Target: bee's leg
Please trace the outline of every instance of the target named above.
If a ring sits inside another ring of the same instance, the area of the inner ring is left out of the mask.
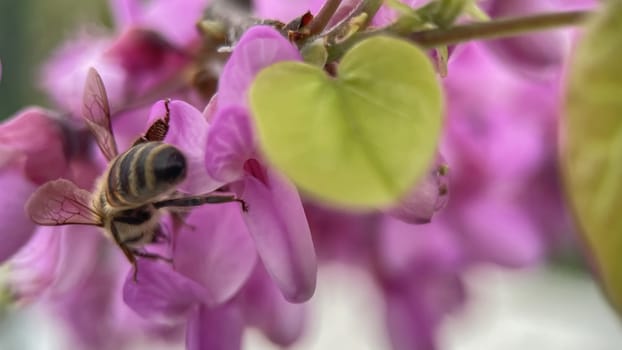
[[[135,284],[137,282],[138,266],[135,260],[132,262],[133,270],[133,280]]]
[[[174,230],[178,231],[179,230],[183,227],[185,227],[192,231],[196,231],[196,226],[190,224],[186,221],[187,215],[188,217],[188,212],[181,210],[172,210],[170,213],[172,218],[174,229]]]
[[[155,208],[157,209],[165,207],[188,207],[199,206],[205,204],[216,204],[221,203],[236,202],[240,203],[243,211],[246,212],[248,211],[248,206],[245,201],[233,195],[220,195],[209,194],[205,195],[189,196],[186,197],[169,199],[154,203]]]
[[[155,260],[162,260],[168,263],[173,263],[173,259],[171,258],[164,257],[160,255],[142,250],[134,249],[133,251],[132,249],[132,254],[139,257]]]
[[[168,231],[165,226],[164,228],[161,223],[155,231],[151,243],[170,243],[171,239],[170,238],[170,234],[166,231]]]
[[[124,254],[129,261],[132,266],[133,270],[133,281],[137,283],[137,278],[138,268],[136,260],[135,255],[127,246],[123,245],[119,245]]]

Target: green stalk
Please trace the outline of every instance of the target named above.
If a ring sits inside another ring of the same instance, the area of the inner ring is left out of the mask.
[[[355,34],[346,40],[337,44],[328,46],[328,62],[338,60],[351,47],[360,41],[375,35],[395,35],[406,38],[424,48],[428,49],[435,48],[476,40],[485,40],[517,36],[534,32],[582,24],[593,12],[587,11],[573,11],[571,12],[564,12],[533,15],[521,17],[515,17],[496,19],[490,21],[458,25],[445,29],[434,29],[419,31],[407,34],[393,32],[384,28],[373,31],[363,32]]]

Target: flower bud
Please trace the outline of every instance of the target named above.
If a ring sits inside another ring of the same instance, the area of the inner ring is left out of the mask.
[[[445,206],[448,200],[449,188],[447,173],[448,168],[443,158],[439,155],[438,159],[430,171],[401,201],[399,205],[389,210],[389,214],[403,221],[413,224],[422,224],[430,222],[433,215]]]

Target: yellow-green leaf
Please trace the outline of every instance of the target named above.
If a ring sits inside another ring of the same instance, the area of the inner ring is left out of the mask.
[[[599,276],[606,293],[618,311],[622,311],[622,212],[622,118],[622,32],[622,2],[613,0],[598,14],[586,28],[585,34],[574,55],[568,78],[568,87],[565,99],[566,120],[562,129],[563,151],[563,171],[567,191],[576,217],[583,234]]]
[[[285,62],[276,64],[260,72],[250,90],[250,103],[256,123],[262,149],[270,161],[307,193],[329,203],[356,208],[375,208],[388,206],[408,191],[427,170],[435,152],[442,122],[442,93],[432,65],[425,52],[405,41],[388,37],[372,37],[354,46],[342,59],[336,77],[331,77],[321,69],[301,62]]]

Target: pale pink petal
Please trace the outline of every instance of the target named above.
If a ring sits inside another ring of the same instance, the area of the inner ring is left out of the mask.
[[[412,350],[414,349],[437,350],[435,332],[434,326],[429,322],[423,312],[413,306],[407,296],[404,296],[399,293],[389,293],[386,298],[386,319],[389,337],[393,350]]]
[[[305,214],[308,219],[316,251],[319,260],[330,261],[336,260],[348,263],[358,263],[367,259],[370,252],[367,248],[370,238],[374,236],[380,220],[384,216],[377,213],[355,213],[336,209],[323,206],[319,203],[304,201]]]
[[[202,285],[205,289],[205,302],[209,305],[220,304],[228,300],[237,293],[252,271],[256,261],[256,252],[254,244],[239,214],[241,210],[238,202],[226,204],[208,204],[193,210],[186,220],[184,225],[175,242],[174,249],[174,266],[177,271]]]
[[[12,273],[9,278],[9,283],[13,291],[20,299],[25,300],[34,299],[42,296],[46,289],[52,284],[55,277],[54,273],[60,254],[60,246],[62,227],[39,227],[32,238],[13,258],[10,263]]]
[[[140,9],[140,5],[139,1],[135,0],[109,0],[109,6],[116,28],[122,28],[127,27],[133,24],[136,20],[139,14]]]
[[[68,225],[63,228],[60,238],[59,255],[59,259],[56,264],[55,273],[55,280],[49,291],[51,296],[64,295],[84,282],[96,266],[97,260],[96,258],[104,244],[111,244],[104,239],[101,228],[77,225]]]
[[[71,116],[77,119],[81,118],[83,92],[88,71],[92,66],[99,72],[104,83],[110,103],[113,109],[119,106],[125,95],[126,73],[119,63],[112,58],[106,56],[105,52],[110,44],[108,39],[95,38],[84,35],[79,38],[66,44],[58,50],[44,66],[42,77],[42,87],[62,109],[71,112]]]
[[[418,276],[414,276],[409,279],[405,278],[390,285],[385,286],[386,310],[385,314],[391,345],[394,350],[401,350],[424,349],[429,350],[438,349],[439,339],[439,328],[442,322],[449,314],[458,310],[463,304],[466,298],[464,285],[456,274],[438,274],[433,269],[429,269]]]
[[[247,31],[236,45],[232,54],[226,64],[219,80],[218,96],[218,109],[231,105],[247,106],[247,90],[259,71],[277,62],[291,60],[302,60],[299,51],[274,28],[267,26],[254,26]]]
[[[540,237],[540,230],[535,225],[534,219],[530,217],[517,204],[502,198],[496,198],[492,196],[484,196],[463,205],[462,219],[458,224],[464,236],[464,248],[468,250],[474,260],[492,261],[506,266],[517,267],[533,264],[541,259],[544,252],[543,242]]]
[[[286,23],[302,15],[309,10],[315,13],[323,1],[313,0],[253,0],[254,8],[254,13],[257,17],[262,18],[279,20]]]
[[[173,323],[185,320],[188,314],[202,301],[205,293],[204,288],[197,283],[173,270],[172,265],[152,260],[139,258],[137,262],[138,272],[136,282],[134,278],[134,271],[130,270],[126,278],[123,289],[123,299],[127,305],[140,315],[153,321]]]
[[[12,287],[21,298],[28,299],[46,295],[53,298],[61,296],[77,286],[92,272],[101,240],[101,232],[95,227],[72,225],[54,227],[39,227],[35,235],[10,261],[12,274],[10,278]]]
[[[195,309],[187,324],[186,337],[186,350],[241,350],[242,336],[244,325],[243,318],[238,308],[234,305],[226,304],[218,307],[212,308],[202,305]]]
[[[243,199],[247,202],[249,209],[243,216],[256,245],[259,254],[268,272],[274,280],[287,300],[294,302],[304,302],[312,296],[315,291],[317,267],[315,252],[309,228],[298,192],[293,184],[272,170],[263,168],[254,160],[249,160],[255,163],[253,172],[254,176],[245,176],[243,183],[244,189],[238,192]]]
[[[53,113],[37,107],[29,107],[19,112],[13,117],[0,125],[0,144],[5,151],[8,158],[3,159],[5,163],[12,160],[17,161],[23,169],[25,176],[34,183],[39,184],[63,176],[67,170],[68,162],[65,153],[65,136],[58,121],[54,120]]]
[[[0,219],[2,226],[0,230],[0,263],[4,262],[19,250],[31,237],[35,230],[35,225],[26,214],[24,208],[25,204],[29,197],[37,187],[25,178],[17,171],[9,169],[0,171],[0,188],[2,188]]]
[[[398,19],[399,15],[397,11],[385,4],[383,4],[374,17],[371,24],[375,27],[380,27],[389,25],[393,22]],[[417,8],[432,0],[401,0],[401,2],[413,8]]]
[[[254,134],[251,125],[250,117],[245,109],[240,107],[233,106],[219,110],[216,114],[207,135],[207,143],[205,155],[205,165],[208,173],[214,178],[224,182],[231,182],[240,179],[244,173],[243,167],[246,160],[252,156],[255,150],[254,142]]]
[[[217,111],[218,105],[217,100],[218,102],[218,95],[216,92],[210,99],[203,112],[203,116],[208,122],[209,123],[213,123],[214,118]]]
[[[515,71],[525,74],[530,77],[547,78],[555,73],[559,73],[562,64],[570,48],[570,32],[561,29],[491,41],[485,43],[501,61]],[[489,9],[489,13],[494,17],[524,16],[537,13],[555,12],[560,7],[554,0],[494,0]]]
[[[305,306],[301,304],[290,303],[286,301],[280,291],[270,278],[262,265],[258,264],[254,272],[244,288],[239,299],[240,301],[246,322],[251,325],[258,328],[274,343],[284,347],[291,346],[303,333],[305,325]],[[270,314],[270,318],[265,316]]]
[[[143,27],[157,31],[162,35],[170,42],[181,47],[188,45],[199,38],[199,33],[196,26],[209,2],[209,0],[155,0],[149,2],[143,9],[139,23]]]
[[[382,233],[379,237],[378,244],[378,265],[384,275],[397,277],[411,275],[412,271],[425,266],[434,266],[435,270],[454,271],[462,266],[463,256],[461,242],[455,238],[455,234],[440,220],[424,225],[413,225],[387,216],[382,222],[380,228]]]

